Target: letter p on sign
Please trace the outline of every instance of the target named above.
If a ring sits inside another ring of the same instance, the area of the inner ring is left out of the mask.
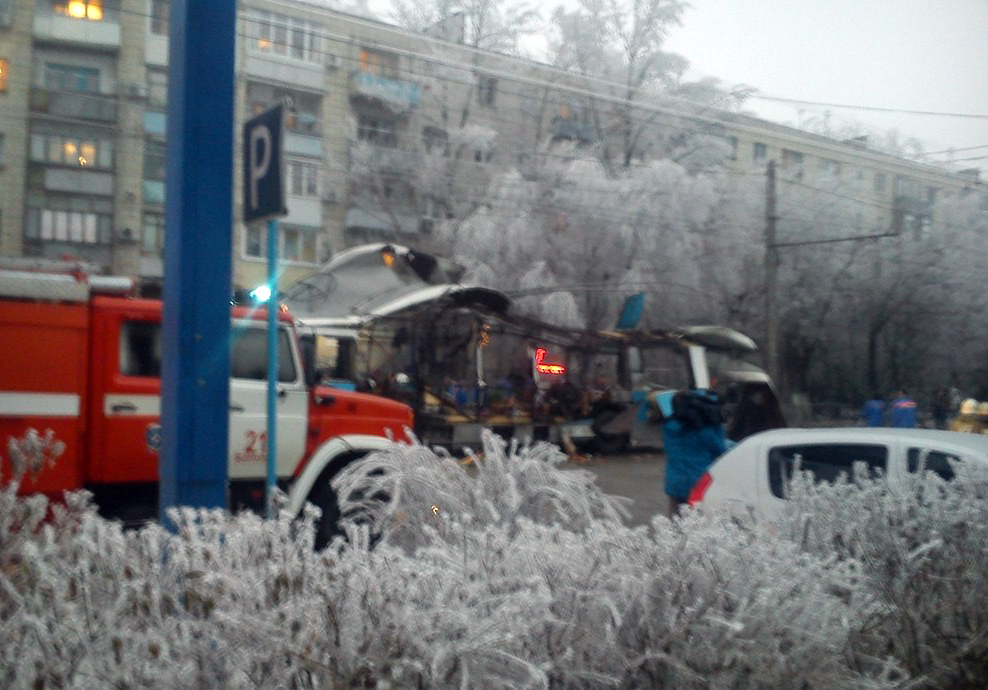
[[[287,215],[284,190],[284,157],[282,152],[284,115],[284,105],[279,105],[245,122],[243,133],[244,208],[243,219],[245,224]]]

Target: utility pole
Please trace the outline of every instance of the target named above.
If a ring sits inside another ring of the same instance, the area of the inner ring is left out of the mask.
[[[776,163],[772,159],[767,165],[765,246],[764,262],[765,274],[765,356],[766,370],[776,386],[780,385],[777,361],[777,315],[776,292],[776,272],[778,261],[776,242]]]

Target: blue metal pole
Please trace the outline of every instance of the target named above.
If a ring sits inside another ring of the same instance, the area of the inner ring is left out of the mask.
[[[170,6],[169,63],[169,94],[167,110],[167,174],[164,303],[162,331],[163,349],[159,518],[169,526],[165,510],[171,506],[227,507],[227,455],[229,406],[233,156],[234,61],[236,0],[172,0]]]
[[[278,298],[278,274],[277,270],[278,256],[278,222],[272,219],[268,221],[267,229],[268,239],[268,284],[270,291],[267,314],[268,318],[268,338],[267,343],[268,353],[267,402],[267,471],[266,494],[266,514],[269,519],[274,517],[272,498],[276,483],[277,435],[277,393],[278,373],[277,330]]]

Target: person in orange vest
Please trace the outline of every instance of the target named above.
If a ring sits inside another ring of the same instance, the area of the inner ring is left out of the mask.
[[[891,404],[890,419],[890,426],[897,428],[915,428],[917,425],[917,403],[909,397],[905,389],[900,389]]]

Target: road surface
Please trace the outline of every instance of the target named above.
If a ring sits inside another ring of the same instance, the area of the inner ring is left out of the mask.
[[[668,508],[668,501],[663,489],[665,464],[665,459],[660,451],[650,452],[637,451],[616,455],[592,455],[586,463],[568,462],[562,465],[562,469],[584,469],[592,472],[596,477],[597,483],[605,493],[632,499],[631,515],[626,523],[630,525],[648,525],[653,515],[657,513],[665,515]]]

